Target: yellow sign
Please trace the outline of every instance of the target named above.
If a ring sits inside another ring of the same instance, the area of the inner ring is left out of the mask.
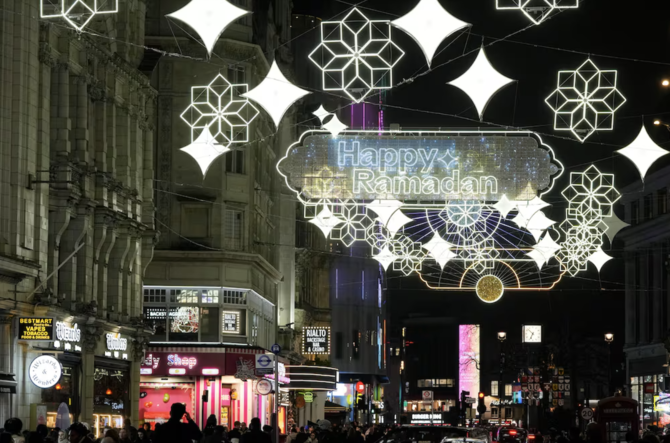
[[[35,317],[25,318],[19,318],[19,323],[18,340],[40,340],[49,341],[53,340],[53,318],[41,318]]]
[[[670,413],[670,395],[663,393],[657,396],[654,396],[653,411],[658,412]]]

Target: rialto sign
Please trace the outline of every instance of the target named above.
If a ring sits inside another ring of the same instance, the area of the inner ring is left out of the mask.
[[[531,132],[502,131],[482,133],[473,131],[394,132],[364,131],[346,131],[336,138],[318,131],[310,131],[303,135],[302,140],[290,148],[277,167],[287,183],[303,201],[318,199],[343,199],[366,200],[384,199],[411,200],[452,200],[475,198],[484,201],[498,201],[503,194],[514,200],[530,200],[539,192],[550,187],[553,175],[558,175],[559,168],[554,162],[553,153]]]

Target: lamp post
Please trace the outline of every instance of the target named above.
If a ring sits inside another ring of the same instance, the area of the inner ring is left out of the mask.
[[[608,396],[611,389],[611,343],[612,343],[614,339],[614,335],[611,333],[605,333],[604,335],[604,339],[607,344],[608,356],[608,366],[607,364],[608,371],[608,379],[607,386]]]
[[[498,386],[499,408],[500,425],[502,426],[504,417],[503,395],[504,393],[503,375],[505,362],[504,345],[504,341],[506,340],[507,336],[506,332],[502,331],[497,333],[497,337],[500,342],[500,368]]]

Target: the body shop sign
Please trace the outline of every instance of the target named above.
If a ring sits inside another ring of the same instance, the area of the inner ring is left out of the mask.
[[[172,352],[155,352],[147,351],[145,358],[141,363],[140,371],[142,375],[187,375],[191,376],[200,375],[233,375],[225,373],[225,368],[226,354],[222,353]]]

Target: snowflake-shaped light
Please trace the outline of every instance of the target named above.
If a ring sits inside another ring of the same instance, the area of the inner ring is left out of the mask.
[[[40,18],[62,18],[69,24],[78,31],[82,31],[85,26],[97,15],[114,13],[118,12],[118,0],[40,0]]]
[[[579,7],[579,0],[496,0],[496,8],[499,10],[518,10],[523,12],[534,24],[539,25],[555,10],[571,9],[575,9]]]
[[[482,202],[475,200],[462,200],[449,202],[443,210],[439,212],[438,216],[445,222],[445,232],[450,241],[463,245],[477,243],[485,240],[493,235],[498,229],[501,219],[500,215],[489,209],[485,209]]]
[[[389,248],[396,258],[393,264],[393,270],[402,272],[406,276],[410,276],[414,271],[419,272],[422,268],[422,264],[426,257],[426,253],[423,249],[421,243],[414,242],[409,238],[401,234],[398,239],[394,239],[389,243]]]
[[[545,101],[555,113],[554,129],[558,131],[571,131],[577,139],[583,142],[596,131],[613,130],[615,112],[627,101],[617,88],[617,70],[601,70],[589,59],[574,71],[560,71],[558,75],[558,87]]]
[[[568,210],[568,218],[585,219],[599,221],[604,217],[610,217],[613,205],[619,200],[621,196],[614,186],[614,174],[602,174],[593,164],[585,171],[580,173],[575,171],[571,173],[570,185],[563,191],[563,195],[569,203]]]
[[[259,114],[258,109],[246,98],[240,96],[248,91],[248,84],[231,84],[223,75],[219,74],[206,86],[195,86],[191,88],[191,103],[180,117],[191,127],[191,139],[193,143],[202,131],[207,128],[218,144],[227,147],[231,144],[249,142],[249,125]]]
[[[495,248],[495,244],[493,240],[489,240],[477,243],[465,250],[465,261],[479,274],[483,273],[487,270],[493,269],[497,258],[499,257],[499,253]]]
[[[352,246],[355,241],[366,241],[368,228],[372,223],[372,219],[362,211],[362,207],[355,205],[351,205],[343,204],[335,213],[343,219],[343,223],[334,228],[331,234],[331,239],[340,241],[348,247]]]
[[[391,40],[391,25],[389,21],[371,21],[355,7],[340,21],[321,22],[321,44],[308,56],[322,71],[323,91],[342,91],[357,103],[361,101],[374,90],[389,89],[393,86],[393,68],[403,56],[404,52]]]

